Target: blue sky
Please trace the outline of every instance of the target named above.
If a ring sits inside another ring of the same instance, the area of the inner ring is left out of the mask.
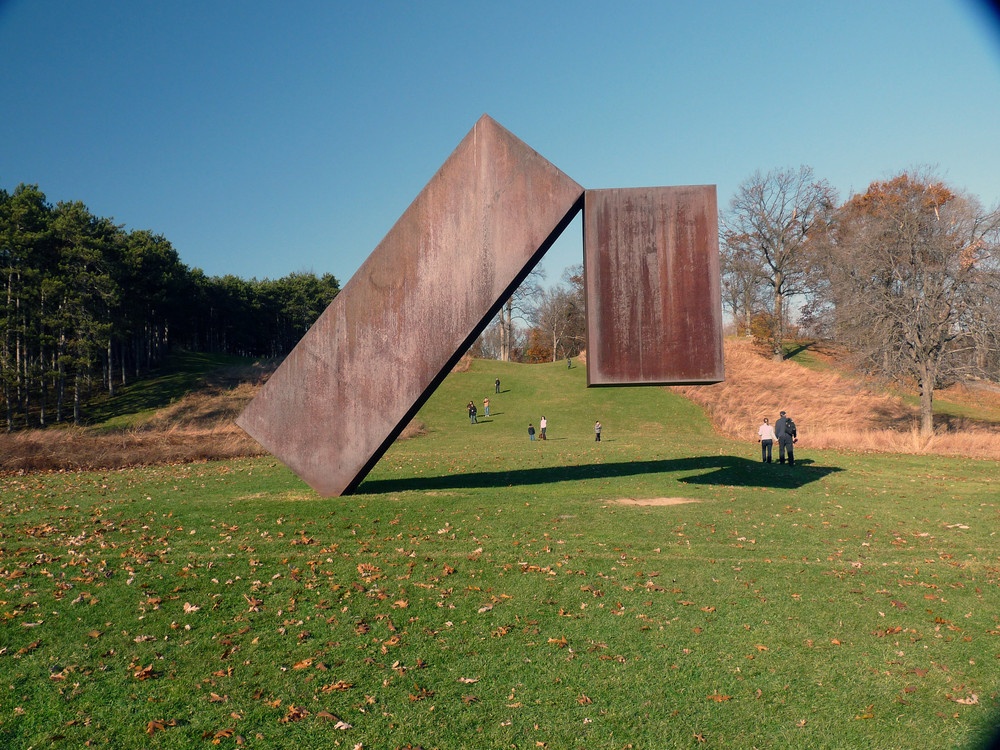
[[[753,171],[808,164],[844,197],[909,167],[932,166],[954,186],[976,194],[988,207],[1000,203],[1000,27],[986,5],[967,0],[848,0],[830,3],[716,0],[451,2],[261,1],[144,3],[131,0],[0,0],[0,186],[10,191],[20,182],[38,184],[50,201],[75,200],[131,229],[149,229],[170,239],[185,263],[211,274],[274,279],[296,271],[330,272],[346,282],[482,113],[488,113],[587,189],[716,183],[721,210]],[[543,261],[551,282],[582,256],[579,219]]]

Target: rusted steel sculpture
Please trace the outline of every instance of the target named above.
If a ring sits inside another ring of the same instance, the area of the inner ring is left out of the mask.
[[[714,185],[600,190],[586,190],[584,208],[584,260],[587,325],[587,372],[589,385],[702,384],[719,382],[724,378],[716,193]]]
[[[237,423],[320,494],[330,496],[352,492],[581,207],[584,189],[489,117],[482,117],[239,417]]]
[[[586,191],[505,129],[484,114],[236,421],[321,495],[332,496],[352,493],[578,211],[585,209],[585,284],[588,309],[588,384],[708,383],[722,380],[721,313],[714,187]]]

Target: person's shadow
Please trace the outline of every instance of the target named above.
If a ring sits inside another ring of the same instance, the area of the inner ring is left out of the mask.
[[[689,485],[760,487],[796,489],[843,469],[833,466],[820,466],[810,459],[798,460],[795,465],[767,464],[737,456],[705,456],[687,458],[590,464],[554,467],[503,470],[393,479],[367,479],[358,487],[357,494],[374,494],[395,492],[521,486],[585,479],[607,479],[648,474],[696,472],[677,480]]]

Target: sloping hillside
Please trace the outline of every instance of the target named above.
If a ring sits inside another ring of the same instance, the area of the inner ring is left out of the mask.
[[[923,452],[1000,459],[1000,424],[962,417],[941,417],[938,432],[929,442],[918,438],[916,410],[900,398],[866,387],[859,379],[840,374],[833,368],[819,370],[805,367],[793,361],[775,363],[758,353],[747,341],[726,340],[726,382],[711,386],[673,388],[705,409],[716,431],[737,440],[756,441],[756,428],[765,415],[774,421],[784,409],[797,421],[801,449],[837,449],[909,453]],[[116,469],[123,467],[224,459],[263,454],[262,448],[233,422],[274,366],[221,367],[200,380],[198,387],[159,409],[135,415],[127,426],[36,430],[0,435],[0,473],[15,473],[39,471]],[[953,388],[946,395],[950,401],[965,402],[971,414],[1000,413],[1000,391]],[[414,423],[403,433],[404,438],[423,433],[422,425]],[[588,399],[601,399],[602,389],[588,391]],[[529,371],[537,365],[504,365]],[[467,360],[455,370],[456,375],[469,368]]]
[[[756,430],[764,416],[774,422],[782,409],[795,419],[802,448],[826,448],[910,453],[923,452],[991,458],[1000,458],[1000,424],[969,418],[942,417],[938,419],[938,433],[928,441],[919,438],[917,412],[901,398],[867,387],[859,378],[844,375],[833,369],[819,370],[805,367],[793,361],[775,362],[759,353],[749,341],[727,339],[725,345],[726,381],[712,386],[678,387],[678,391],[705,408],[716,429],[729,437],[756,441]],[[997,395],[989,391],[972,393],[956,387],[947,393],[949,398],[989,407]]]

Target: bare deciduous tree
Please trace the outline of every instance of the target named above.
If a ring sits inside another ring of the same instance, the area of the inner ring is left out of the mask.
[[[549,289],[544,289],[539,292],[531,317],[532,324],[544,337],[548,356],[554,361],[560,358],[574,356],[579,353],[580,347],[585,339],[585,319],[582,269],[578,266],[567,269],[563,277],[566,282]]]
[[[836,204],[836,191],[824,180],[816,180],[810,167],[802,166],[798,170],[788,169],[773,170],[765,174],[757,172],[741,184],[722,219],[722,240],[725,265],[739,272],[739,284],[747,288],[740,294],[749,294],[759,282],[768,287],[772,319],[771,346],[774,358],[779,361],[784,355],[783,345],[788,314],[787,303],[789,298],[806,292],[808,288],[808,254],[811,240],[827,230]]]
[[[502,361],[511,361],[514,349],[514,345],[517,338],[516,326],[518,321],[526,321],[529,316],[541,288],[541,283],[544,279],[545,272],[542,266],[538,265],[530,273],[503,305],[498,313],[495,325],[497,330],[498,337],[496,358]]]

